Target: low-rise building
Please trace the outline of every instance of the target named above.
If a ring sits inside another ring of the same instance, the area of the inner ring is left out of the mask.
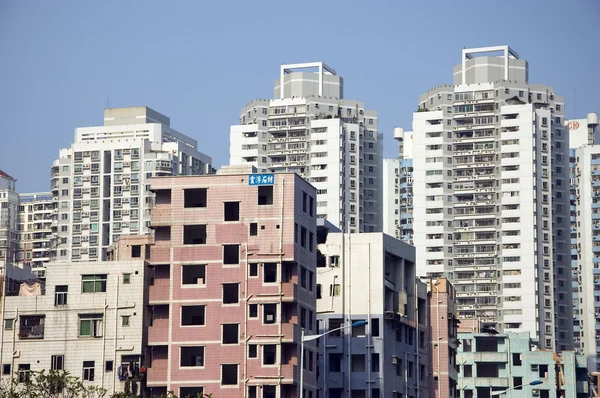
[[[124,391],[128,383],[131,391],[143,392],[144,388],[144,378],[138,371],[144,365],[145,323],[148,272],[145,260],[146,244],[150,242],[151,237],[137,237],[132,242],[121,241],[115,246],[121,248],[121,255],[114,256],[114,261],[87,263],[50,262],[46,264],[48,272],[45,283],[21,284],[19,291],[5,297],[0,332],[0,359],[3,381],[14,378],[23,382],[31,371],[64,370],[81,379],[84,385],[95,385],[106,389],[110,393]]]
[[[237,169],[222,169],[219,175],[152,178],[152,187],[157,199],[150,218],[155,238],[150,258],[154,273],[149,291],[149,303],[153,320],[148,332],[148,343],[152,360],[148,372],[148,385],[153,396],[173,390],[179,397],[204,392],[218,397],[277,398],[299,398],[301,330],[316,331],[315,285],[316,255],[316,189],[297,175],[291,173],[253,174],[251,169],[244,175]],[[314,343],[305,343],[304,398],[316,397],[316,351]]]
[[[319,381],[319,396],[333,398],[350,397],[354,398],[415,397],[428,397],[428,365],[427,294],[425,284],[415,278],[415,248],[384,233],[345,234],[338,232],[325,233],[320,231],[317,279],[317,305],[319,324],[319,333],[327,333],[320,341],[322,376]],[[352,328],[352,323],[367,321],[368,325]]]
[[[456,360],[458,346],[457,331],[458,321],[457,317],[456,294],[453,286],[446,277],[427,281],[428,305],[429,349],[429,397],[434,398],[456,397],[456,391],[458,375],[458,366]]]
[[[532,397],[548,398],[552,397],[581,398],[588,396],[588,375],[584,355],[577,355],[572,351],[565,351],[558,353],[551,351],[538,351],[538,344],[531,339],[528,332],[498,334],[492,330],[488,333],[458,333],[461,342],[457,358],[460,369],[458,387],[462,398],[486,398],[497,395],[503,390],[508,398]]]

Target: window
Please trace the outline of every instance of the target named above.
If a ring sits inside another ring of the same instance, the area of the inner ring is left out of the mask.
[[[206,281],[206,264],[191,264],[189,265],[182,265],[182,285],[205,285]]]
[[[180,367],[204,367],[204,346],[181,346],[180,349]]]
[[[374,337],[378,337],[380,332],[379,329],[379,318],[371,318],[370,328],[371,330],[371,336]]]
[[[341,330],[339,330],[343,325],[343,319],[339,318],[333,318],[329,320],[329,331],[334,331],[330,333],[330,336],[335,337],[340,337],[341,335]]]
[[[239,202],[224,202],[224,221],[239,221],[240,217],[239,216]]]
[[[255,344],[249,344],[248,347],[248,357],[251,358],[257,358],[258,356],[257,349],[257,345]]]
[[[307,230],[305,227],[301,227],[300,242],[300,243],[302,247],[306,247],[307,234]]]
[[[239,324],[222,324],[222,344],[239,344]]]
[[[249,276],[252,277],[257,277],[258,275],[258,264],[256,263],[250,263],[249,266]]]
[[[207,188],[197,188],[193,189],[184,189],[184,208],[197,208],[206,207],[207,203]]]
[[[472,377],[472,365],[464,365],[463,368],[463,377],[468,378]]]
[[[181,326],[200,326],[205,325],[205,317],[206,305],[196,305],[194,306],[181,306]]]
[[[249,304],[249,318],[258,318],[258,304]]]
[[[124,274],[123,275],[123,284],[130,284],[131,282],[131,275],[130,273],[126,273]]]
[[[240,245],[236,244],[231,244],[233,245],[223,245],[223,264],[226,265],[238,265],[239,263],[239,253]]]
[[[5,330],[13,330],[14,324],[14,319],[5,319],[5,321],[4,326]]]
[[[7,375],[11,374],[11,365],[9,364],[3,364],[3,368],[2,373],[3,375]]]
[[[513,353],[512,356],[512,365],[515,366],[521,366],[522,364],[521,358],[521,354],[519,353]]]
[[[372,353],[371,356],[371,371],[374,372],[379,372],[379,354],[377,353]]]
[[[259,186],[258,189],[258,205],[272,205],[273,203],[273,186]]]
[[[264,283],[272,283],[277,282],[277,263],[264,263],[263,268],[263,279]]]
[[[59,370],[64,370],[64,355],[52,355],[51,358],[51,367],[50,369],[54,371]]]
[[[331,353],[330,352],[328,360],[329,359],[328,364],[329,362],[329,371],[332,372],[341,372],[342,354],[337,354]]]
[[[239,303],[239,283],[225,283],[221,286],[223,286],[223,304],[234,304]]]
[[[127,327],[130,326],[130,316],[128,315],[124,315],[126,316],[121,316],[122,321],[121,324],[123,327]]]
[[[207,236],[206,225],[183,225],[183,245],[190,245],[207,244]]]
[[[365,356],[364,354],[352,354],[351,357],[351,371],[354,372],[365,372],[366,365]]]
[[[309,215],[312,217],[314,214],[314,199],[311,195],[311,197],[309,197]]]
[[[270,344],[266,344],[268,345],[263,345],[263,365],[272,365],[276,364],[277,347],[278,346]]]
[[[102,330],[103,314],[79,314],[79,337],[102,337]]]
[[[19,364],[18,367],[18,382],[20,383],[24,383],[30,380],[30,364]],[[10,365],[8,365],[9,367],[10,369]]]
[[[249,235],[252,236],[257,236],[258,234],[258,224],[256,223],[250,223],[249,230]]]
[[[322,286],[321,284],[317,284],[316,287],[316,297],[317,299],[321,299],[322,297]]]
[[[89,293],[106,292],[107,276],[106,274],[96,274],[94,275],[82,275],[82,293]]]
[[[198,386],[188,386],[186,387],[180,387],[179,392],[179,397],[183,398],[188,397],[192,397],[203,396],[204,391],[204,387]]]
[[[141,245],[132,245],[131,248],[131,257],[134,258],[140,258],[141,256]]]
[[[331,297],[340,295],[340,284],[331,284],[330,287],[330,295]]]
[[[263,323],[266,324],[275,324],[277,321],[277,313],[276,315],[277,308],[277,304],[264,304],[263,307]]]
[[[44,337],[45,315],[31,315],[29,316],[20,316],[19,335],[19,339],[43,339]]]
[[[366,334],[366,325],[364,325],[360,326],[351,328],[352,332],[352,337],[364,337]],[[363,320],[354,320],[351,322],[355,323]]]
[[[221,364],[221,385],[238,385],[238,364]]]
[[[112,372],[113,370],[114,365],[112,360],[109,360],[105,362],[105,371],[108,372]]]
[[[94,361],[84,361],[83,364],[83,380],[88,381],[93,381],[94,379],[94,368],[95,364]]]
[[[57,306],[67,305],[68,286],[66,285],[56,285],[55,288],[55,301],[54,305]]]

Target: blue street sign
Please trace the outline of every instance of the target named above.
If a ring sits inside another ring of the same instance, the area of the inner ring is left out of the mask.
[[[267,185],[274,185],[274,174],[251,174],[249,175],[248,176],[248,185],[252,186]]]

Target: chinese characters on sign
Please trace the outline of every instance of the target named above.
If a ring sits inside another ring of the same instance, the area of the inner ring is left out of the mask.
[[[263,185],[274,185],[274,174],[250,174],[248,177],[248,185],[252,186]]]

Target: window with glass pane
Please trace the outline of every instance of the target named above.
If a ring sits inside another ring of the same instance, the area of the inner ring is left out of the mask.
[[[55,286],[55,306],[67,305],[68,286],[66,285],[59,285]]]
[[[98,274],[96,275],[82,275],[82,293],[106,292],[106,288],[107,276],[106,274]]]
[[[102,322],[103,318],[102,314],[79,314],[79,337],[102,337]]]

